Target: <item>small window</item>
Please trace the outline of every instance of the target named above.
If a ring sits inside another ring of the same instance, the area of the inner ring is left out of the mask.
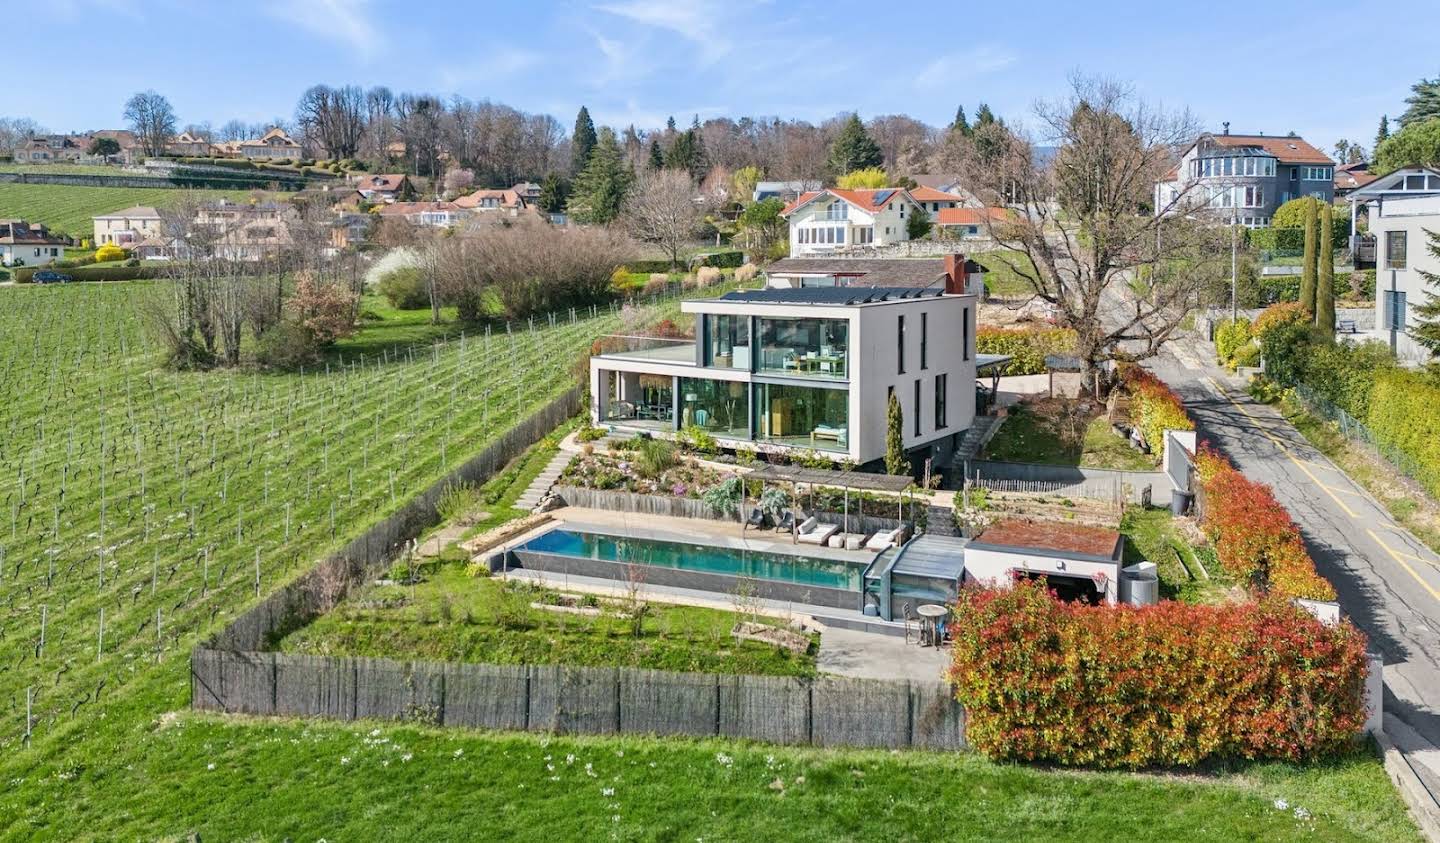
[[[905,316],[900,314],[897,318],[897,337],[898,373],[905,374]]]
[[[1386,324],[1389,331],[1402,331],[1406,330],[1407,310],[1406,292],[1402,291],[1385,290],[1384,292]]]
[[[1386,233],[1386,267],[1394,269],[1403,269],[1407,267],[1407,231],[1391,231]]]
[[[913,406],[914,410],[913,414],[914,420],[913,427],[914,435],[918,437],[922,434],[922,429],[920,416],[921,398],[921,379],[915,379],[913,387],[914,397]]]
[[[940,430],[948,426],[947,421],[947,394],[948,378],[946,374],[940,374],[935,377],[934,417],[935,429]]]

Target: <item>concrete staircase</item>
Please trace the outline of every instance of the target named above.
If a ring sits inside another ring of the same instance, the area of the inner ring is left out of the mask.
[[[952,465],[964,465],[967,461],[976,458],[984,444],[990,439],[1003,420],[1000,416],[987,415],[976,417],[972,425],[962,438],[952,459]]]
[[[539,504],[541,499],[554,485],[567,465],[574,456],[572,453],[562,450],[550,461],[515,503],[515,508],[523,510],[532,511]]]

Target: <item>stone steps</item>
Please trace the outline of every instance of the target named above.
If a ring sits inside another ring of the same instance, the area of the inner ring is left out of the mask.
[[[523,510],[533,510],[540,502],[543,497],[554,485],[574,455],[561,450],[544,468],[521,496],[516,500],[515,508]]]

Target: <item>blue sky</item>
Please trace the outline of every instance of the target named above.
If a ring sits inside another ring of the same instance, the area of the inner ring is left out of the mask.
[[[1433,20],[1436,0],[1387,0],[1382,20],[1368,21],[1352,2],[1278,0],[1227,6],[1125,3],[1118,0],[900,3],[737,0],[472,0],[465,2],[367,0],[257,0],[249,4],[183,0],[52,0],[15,6],[22,23],[3,47],[12,82],[0,104],[0,116],[28,116],[55,131],[119,126],[123,102],[131,93],[152,87],[169,97],[183,123],[289,117],[300,92],[313,83],[374,85],[491,100],[556,115],[567,128],[583,102],[603,124],[659,126],[667,116],[776,115],[814,120],[857,109],[863,117],[902,112],[934,124],[947,123],[961,102],[971,114],[982,99],[1007,119],[1023,118],[1037,99],[1059,96],[1073,70],[1131,80],[1143,95],[1172,108],[1188,108],[1210,128],[1228,119],[1234,132],[1299,133],[1327,149],[1339,136],[1371,145],[1380,113],[1398,114],[1410,83],[1440,73],[1434,50],[1381,46],[1385,22]]]

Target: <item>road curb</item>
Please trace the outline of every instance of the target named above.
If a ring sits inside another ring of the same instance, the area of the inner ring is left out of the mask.
[[[1440,843],[1440,804],[1421,780],[1409,762],[1384,731],[1372,732],[1381,751],[1385,770],[1401,794],[1422,833],[1430,843]]]

